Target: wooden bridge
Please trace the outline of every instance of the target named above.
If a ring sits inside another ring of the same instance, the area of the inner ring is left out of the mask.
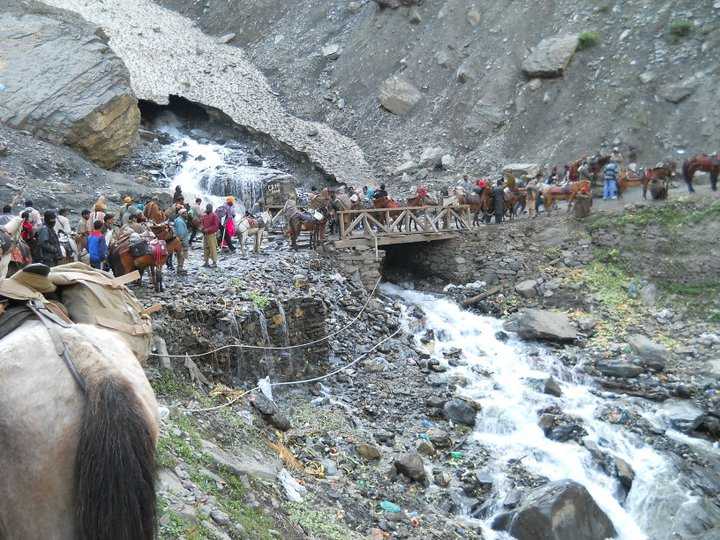
[[[339,248],[354,247],[360,245],[375,247],[388,245],[445,240],[457,237],[460,232],[472,229],[472,218],[469,206],[456,205],[446,206],[404,207],[389,209],[363,209],[342,211],[338,212],[338,220],[340,227],[340,236],[334,245]]]

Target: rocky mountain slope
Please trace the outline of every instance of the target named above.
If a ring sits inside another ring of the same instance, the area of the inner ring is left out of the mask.
[[[328,176],[343,181],[368,178],[369,170],[362,152],[352,140],[321,124],[302,120],[288,113],[261,72],[249,62],[244,53],[226,45],[225,41],[206,36],[187,19],[160,7],[149,0],[86,1],[82,0],[47,0],[48,4],[75,11],[93,24],[100,25],[110,37],[110,45],[127,66],[131,75],[133,89],[138,98],[165,104],[172,94],[222,111],[240,126],[251,133],[269,137],[300,161],[309,162]]]
[[[157,0],[196,21],[202,29],[244,49],[290,110],[309,120],[322,121],[357,141],[378,173],[386,174],[409,160],[417,163],[424,148],[439,147],[457,160],[450,173],[490,174],[509,161],[526,160],[560,164],[619,142],[626,153],[633,146],[641,163],[652,163],[668,157],[681,157],[683,152],[718,151],[720,136],[713,128],[720,119],[720,112],[714,105],[720,74],[720,3],[716,1],[671,0],[660,2],[645,0],[556,0],[549,2],[522,0],[369,1],[309,0],[281,3],[264,0]],[[571,35],[579,35],[577,50],[560,77],[530,78],[522,65],[543,39]],[[384,83],[396,77],[411,86],[402,99],[409,99],[407,111],[396,115],[381,107],[380,94]],[[423,179],[428,173],[422,170],[407,182]]]

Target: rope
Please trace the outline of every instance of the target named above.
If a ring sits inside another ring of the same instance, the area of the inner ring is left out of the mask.
[[[207,356],[228,349],[239,348],[261,350],[288,350],[308,347],[326,341],[342,332],[352,326],[361,316],[364,313],[378,286],[381,278],[379,277],[368,298],[360,311],[349,323],[324,337],[306,343],[279,347],[280,346],[264,346],[241,344],[230,344],[201,353],[191,354],[177,354],[173,355],[156,353],[151,353],[148,355],[154,357],[173,358],[195,358]]]
[[[276,383],[271,383],[271,387],[287,386],[304,384],[316,382],[326,379],[352,367],[368,355],[377,349],[381,345],[395,336],[403,330],[399,328],[394,332],[387,336],[377,343],[370,349],[360,355],[351,362],[324,375],[308,379],[293,381],[280,382]],[[220,405],[208,408],[196,409],[185,409],[185,412],[194,413],[198,413],[211,412],[232,405],[248,394],[259,389],[259,385],[251,389],[244,392],[233,398],[229,401]]]

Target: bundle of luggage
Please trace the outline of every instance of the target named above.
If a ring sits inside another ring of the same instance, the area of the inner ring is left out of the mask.
[[[52,268],[39,264],[33,264],[14,274],[11,278],[0,280],[0,339],[15,328],[26,318],[32,315],[32,311],[20,309],[28,304],[65,323],[91,324],[119,333],[140,362],[144,364],[149,356],[152,336],[152,327],[149,315],[155,308],[145,309],[125,285],[139,278],[137,271],[116,279],[105,272],[93,268],[83,263],[71,263]]]

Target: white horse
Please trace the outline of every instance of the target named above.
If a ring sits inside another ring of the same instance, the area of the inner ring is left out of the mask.
[[[154,394],[139,363],[119,334],[88,325],[61,326],[50,322],[55,338],[39,319],[29,319],[0,341],[0,537],[4,540],[45,539],[62,540],[153,540],[156,531],[155,470],[155,448],[159,432],[158,409]],[[86,389],[82,390],[61,357],[63,341]]]
[[[246,256],[245,246],[248,236],[252,236],[255,238],[254,245],[254,249],[255,253],[259,253],[261,248],[264,234],[264,230],[267,224],[271,223],[272,217],[270,213],[266,211],[261,213],[253,227],[250,220],[247,216],[236,216],[234,220],[236,235],[239,241],[240,249],[243,256]]]
[[[18,217],[15,217],[0,228],[0,279],[6,278],[11,260],[13,247],[19,240],[22,218]]]

